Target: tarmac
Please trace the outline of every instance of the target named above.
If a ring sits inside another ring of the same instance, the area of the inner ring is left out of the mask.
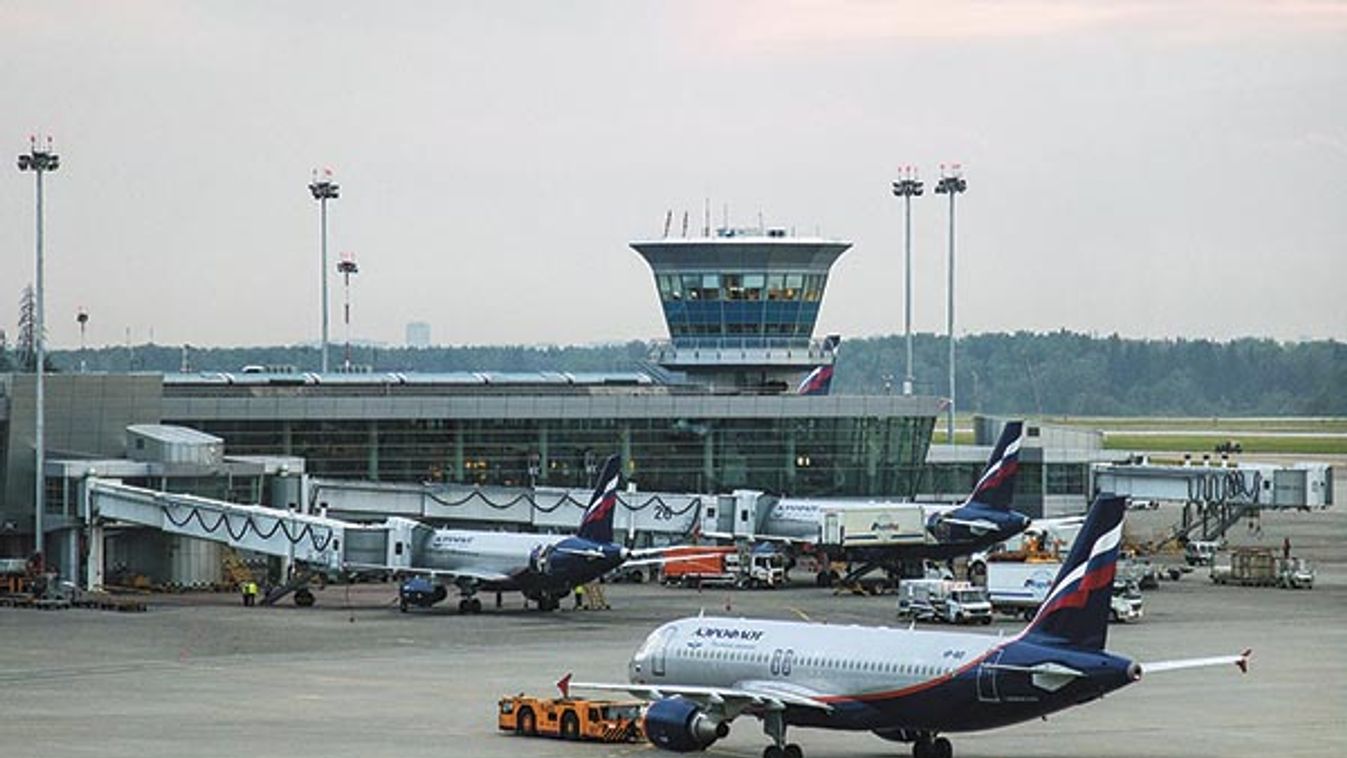
[[[496,699],[507,693],[555,694],[554,682],[567,672],[586,680],[624,681],[626,661],[648,632],[662,621],[699,612],[896,626],[894,596],[835,595],[800,578],[796,587],[772,591],[686,590],[650,585],[610,585],[605,589],[612,610],[540,612],[524,609],[517,594],[477,616],[460,616],[450,606],[421,613],[398,613],[392,583],[321,589],[316,607],[243,608],[236,595],[151,596],[147,613],[127,614],[93,610],[40,611],[0,608],[0,754],[7,758],[239,756],[657,756],[650,745],[605,745],[520,737],[496,731]],[[1226,667],[1155,674],[1104,699],[1039,721],[987,732],[949,735],[960,757],[1140,756],[1347,756],[1347,509],[1336,510],[1264,515],[1260,533],[1237,525],[1230,539],[1278,548],[1289,535],[1295,554],[1314,559],[1319,578],[1313,591],[1213,586],[1200,571],[1146,593],[1144,620],[1110,627],[1109,649],[1145,661],[1255,651],[1248,675]],[[911,747],[866,734],[794,728],[789,735],[810,756],[909,756]],[[745,717],[705,755],[756,757],[767,743],[758,722]],[[1013,634],[1021,622],[1001,618],[986,633]],[[1164,517],[1164,510],[1137,516],[1138,523]]]

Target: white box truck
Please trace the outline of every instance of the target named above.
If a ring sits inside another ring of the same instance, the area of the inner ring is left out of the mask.
[[[858,505],[847,507],[825,509],[821,514],[821,544],[830,547],[855,548],[918,544],[928,542],[925,508],[916,504],[897,504],[893,505]]]
[[[1045,598],[1061,567],[1060,561],[991,561],[986,564],[986,589],[993,608],[998,612],[1031,618]]]
[[[992,608],[984,588],[978,587],[966,582],[959,582],[940,579],[905,579],[899,585],[898,616],[925,620],[933,620],[958,624],[973,623],[990,624],[992,619]]]

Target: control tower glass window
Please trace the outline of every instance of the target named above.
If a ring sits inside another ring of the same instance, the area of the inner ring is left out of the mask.
[[[745,274],[743,277],[743,298],[747,300],[754,301],[761,300],[766,278],[764,274]]]

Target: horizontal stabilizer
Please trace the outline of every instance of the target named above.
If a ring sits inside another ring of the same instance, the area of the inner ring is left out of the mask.
[[[1143,674],[1202,667],[1235,664],[1242,673],[1247,673],[1249,660],[1252,653],[1251,649],[1246,649],[1237,655],[1217,656],[1211,657],[1173,660],[1139,664]]]

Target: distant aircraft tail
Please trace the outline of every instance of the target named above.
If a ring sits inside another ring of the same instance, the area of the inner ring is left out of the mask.
[[[605,543],[612,543],[614,538],[613,521],[617,500],[617,491],[621,470],[621,455],[614,454],[605,461],[599,473],[592,498],[582,518],[577,536],[596,542]]]
[[[796,389],[796,395],[828,395],[835,368],[831,365],[821,365],[813,369],[798,385]]]
[[[1090,508],[1085,522],[1042,605],[1026,631],[1026,637],[1040,642],[1082,649],[1102,650],[1105,645],[1113,585],[1123,529],[1125,498],[1107,492],[1097,496]]]
[[[1023,429],[1023,421],[1010,421],[1005,426],[995,448],[989,458],[987,466],[966,502],[975,502],[1001,510],[1008,510],[1012,504],[1015,484],[1019,467],[1019,458]]]

